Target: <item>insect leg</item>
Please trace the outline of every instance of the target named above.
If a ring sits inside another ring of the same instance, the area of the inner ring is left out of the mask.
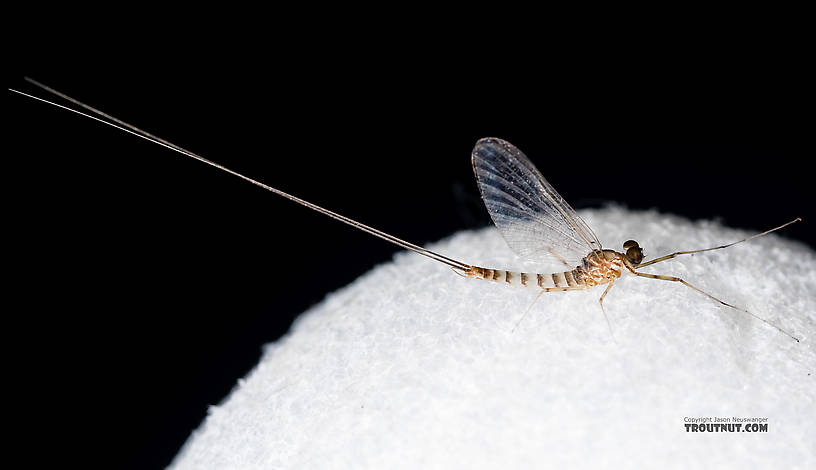
[[[526,316],[543,293],[548,292],[560,291],[581,290],[589,288],[585,286],[566,286],[564,287],[560,287],[544,288],[540,290],[533,301],[530,305],[525,311],[521,317],[510,332],[514,332],[517,327]]]
[[[612,278],[603,292],[599,300],[600,305],[608,326],[610,334],[614,341],[614,336],[609,319],[605,312],[603,305],[603,301],[608,292],[610,291],[614,284],[615,280],[616,279]]]
[[[573,265],[572,267],[567,261],[551,248],[550,249],[549,247],[548,252],[560,261],[563,265],[571,270],[573,269]]]
[[[545,291],[543,288],[536,296],[533,301],[525,311],[523,314],[514,326],[512,330],[511,329],[511,333],[514,333],[515,330],[521,322],[526,316],[528,312],[532,309],[533,306]]]
[[[785,227],[789,225],[802,220],[801,218],[797,218],[782,225],[766,231],[729,244],[704,249],[687,251],[679,251],[653,260],[641,263],[636,267],[640,268],[673,258],[680,255],[697,253],[725,248],[754,239]]]
[[[705,295],[721,304],[746,313],[783,333],[798,342],[800,340],[778,326],[766,320],[751,312],[728,303],[702,290],[678,277],[643,273],[632,271],[635,275],[652,279],[657,279],[675,282],[679,282],[695,290],[696,291]]]

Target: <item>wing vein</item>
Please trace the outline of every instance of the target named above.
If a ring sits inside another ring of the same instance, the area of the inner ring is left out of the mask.
[[[601,249],[601,244],[588,226],[564,199],[560,196],[522,152],[508,142],[493,137],[478,141],[472,153],[472,163],[483,201],[495,224],[511,248],[521,257],[537,261],[545,261],[562,265],[564,261],[576,264],[590,251]]]

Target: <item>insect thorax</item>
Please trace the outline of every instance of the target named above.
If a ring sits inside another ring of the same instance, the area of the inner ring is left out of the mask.
[[[573,271],[576,276],[580,276],[587,285],[595,285],[609,282],[611,279],[620,277],[623,269],[623,255],[613,250],[606,249],[593,251],[582,260],[582,265],[578,267]]]

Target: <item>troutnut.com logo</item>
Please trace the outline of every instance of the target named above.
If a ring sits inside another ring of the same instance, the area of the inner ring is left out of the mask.
[[[684,417],[684,425],[687,432],[707,432],[711,433],[722,432],[752,432],[759,433],[768,432],[768,417]]]

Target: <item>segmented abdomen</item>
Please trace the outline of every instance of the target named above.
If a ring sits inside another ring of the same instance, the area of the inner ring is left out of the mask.
[[[576,270],[549,274],[533,273],[527,273],[493,269],[472,266],[464,273],[467,277],[492,281],[536,289],[579,287],[584,286],[585,282],[582,275]]]

